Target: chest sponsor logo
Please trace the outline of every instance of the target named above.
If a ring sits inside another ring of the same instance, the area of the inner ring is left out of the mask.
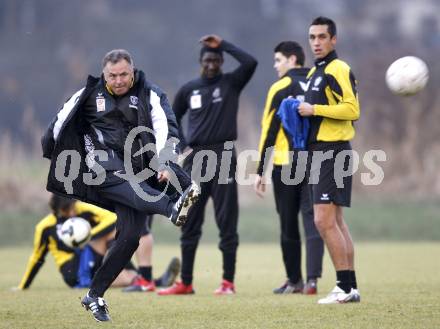
[[[190,108],[193,109],[198,109],[202,107],[202,99],[200,94],[193,94],[190,98]]]
[[[138,109],[137,104],[138,106],[139,101],[137,96],[130,96],[130,102],[129,107],[137,110]]]
[[[313,84],[312,90],[317,91],[321,90],[318,87],[320,84],[322,80],[322,76],[321,78],[320,76],[316,78]]]
[[[221,102],[222,100],[221,93],[221,89],[218,87],[216,87],[213,92],[212,95],[213,99],[212,102],[214,103]]]
[[[310,80],[306,83],[302,81],[299,81],[299,84],[302,90],[305,92],[308,90],[310,84]]]
[[[105,99],[102,93],[98,93],[98,95],[96,97],[96,104],[97,112],[102,112],[106,110],[105,105]]]

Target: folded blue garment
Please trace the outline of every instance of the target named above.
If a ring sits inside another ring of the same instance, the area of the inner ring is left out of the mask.
[[[291,139],[294,149],[301,150],[306,149],[309,130],[310,126],[309,119],[306,117],[302,117],[298,112],[298,108],[300,101],[294,98],[285,98],[282,102],[276,114],[280,118],[282,126]]]
[[[74,288],[86,288],[90,286],[92,279],[92,269],[94,265],[95,261],[94,254],[91,247],[87,244],[82,250],[78,249],[76,251],[79,258],[79,265],[77,275],[78,279],[78,283]]]

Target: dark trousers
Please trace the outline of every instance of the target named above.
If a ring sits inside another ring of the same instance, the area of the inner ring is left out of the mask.
[[[156,201],[144,201],[133,189],[128,182],[108,172],[107,177],[104,183],[97,187],[101,197],[115,203],[115,211],[117,215],[115,240],[106,255],[101,266],[96,272],[91,285],[90,294],[93,296],[103,296],[105,292],[123,269],[129,262],[132,256],[138,247],[143,228],[145,224],[146,215],[159,214],[166,216],[170,216],[172,210],[173,202],[170,197],[166,194]],[[176,166],[175,171],[184,189],[191,183],[189,177],[185,174],[181,168]],[[157,197],[161,194],[160,190],[154,188],[145,182],[140,184],[142,189],[151,196]]]
[[[206,204],[209,198],[212,197],[214,206],[215,220],[220,232],[220,238],[219,249],[221,250],[223,258],[223,279],[233,282],[235,274],[236,256],[239,239],[237,231],[238,217],[239,214],[237,184],[235,180],[236,162],[235,148],[232,152],[231,164],[226,168],[222,168],[222,172],[227,169],[229,175],[223,175],[220,171],[220,166],[222,159],[223,145],[218,146],[204,147],[204,150],[208,149],[214,152],[217,156],[217,161],[211,169],[215,171],[214,177],[207,182],[200,182],[201,194],[199,199],[188,212],[188,218],[187,222],[182,229],[181,241],[182,267],[181,275],[183,283],[187,285],[191,284],[193,279],[193,271],[196,251],[202,232],[202,227],[204,220],[204,215]],[[190,156],[185,160],[184,169],[190,174],[193,167],[200,168],[203,176],[205,175],[209,164],[205,161],[197,162],[194,157],[199,149],[195,148]],[[198,178],[191,177],[197,181]]]
[[[324,246],[322,239],[315,225],[314,220],[313,209],[306,180],[299,184],[295,185],[289,185],[282,182],[281,177],[283,166],[274,166],[272,173],[272,177],[276,208],[279,215],[281,228],[281,234],[280,238],[283,260],[287,276],[290,282],[295,283],[302,279],[301,266],[301,241],[298,216],[300,209],[302,214],[304,230],[306,238],[306,256],[307,278],[308,279],[321,277]],[[291,179],[295,178],[296,163],[295,161],[290,170],[286,167],[286,172],[290,172]]]

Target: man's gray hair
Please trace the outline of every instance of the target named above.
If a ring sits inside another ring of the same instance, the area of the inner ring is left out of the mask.
[[[127,50],[123,49],[115,49],[110,51],[103,57],[102,64],[103,68],[105,67],[108,62],[115,64],[122,60],[126,60],[132,67],[134,67],[134,63],[131,55]]]

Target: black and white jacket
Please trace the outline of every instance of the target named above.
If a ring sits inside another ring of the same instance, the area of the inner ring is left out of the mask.
[[[71,97],[67,101],[50,124],[42,139],[43,156],[51,160],[47,186],[48,191],[98,205],[109,210],[113,210],[113,205],[107,203],[99,197],[95,186],[84,183],[84,174],[91,175],[90,155],[94,148],[93,139],[89,137],[90,126],[86,124],[82,114],[86,101],[96,93],[97,88],[102,88],[102,78],[89,76],[85,87],[78,91]],[[146,127],[153,133],[145,132],[139,133],[140,147],[153,144],[156,148],[157,170],[162,170],[167,166],[168,162],[177,160],[174,149],[178,135],[178,128],[174,114],[170,106],[165,93],[159,88],[146,80],[143,72],[136,70],[135,74],[136,88],[138,88],[138,105],[137,118],[138,126]],[[108,168],[102,162],[104,169],[114,171],[124,168],[122,159],[118,159]],[[143,159],[144,165],[151,167],[152,154],[147,153],[147,157]],[[67,187],[65,181],[59,178],[70,175],[75,177]],[[115,167],[115,163],[120,163],[121,168]]]

